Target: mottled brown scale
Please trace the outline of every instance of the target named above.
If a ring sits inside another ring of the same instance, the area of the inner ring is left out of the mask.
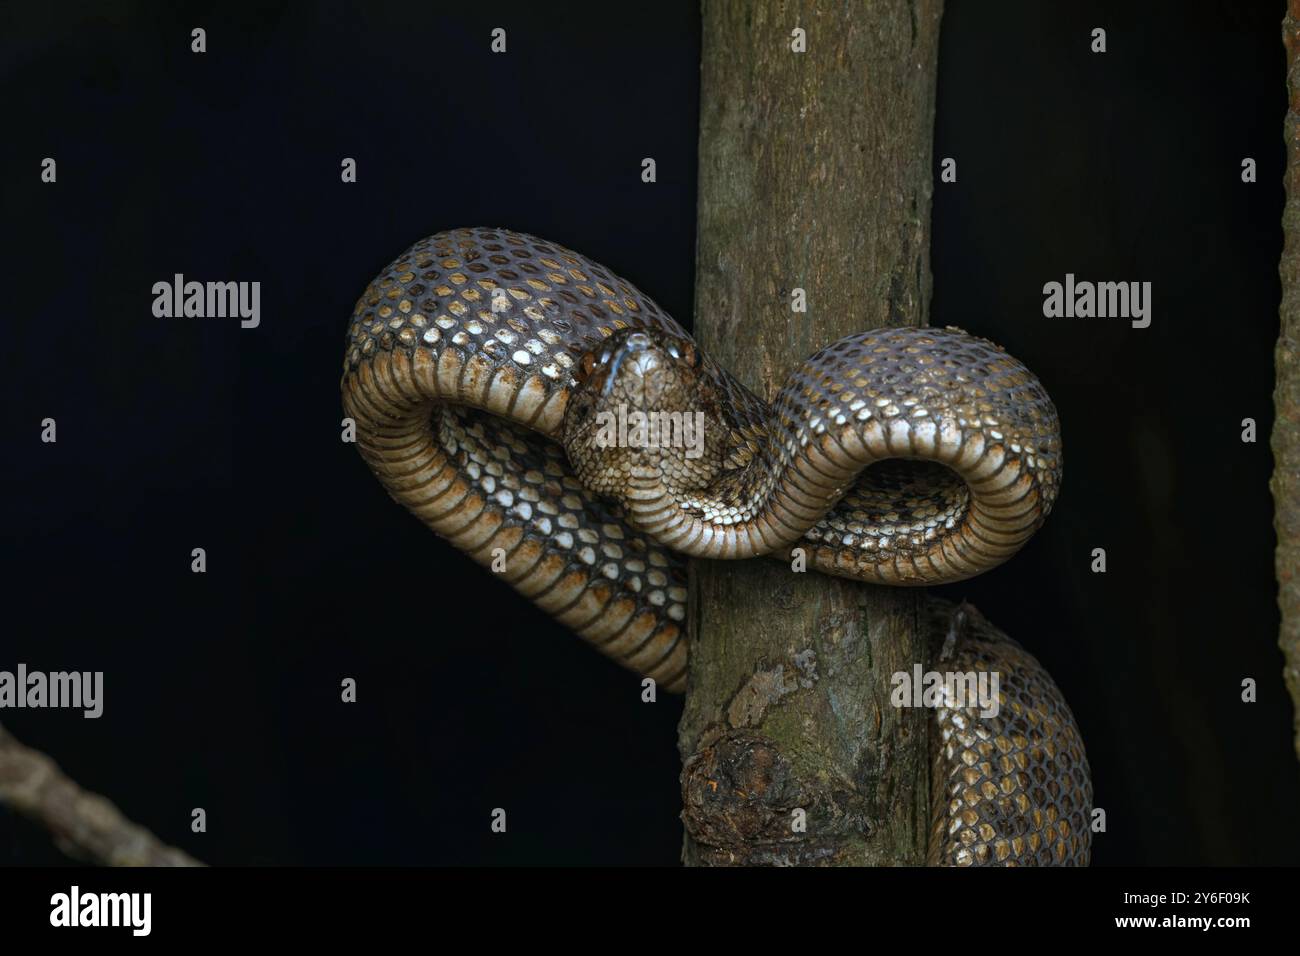
[[[496,555],[505,581],[613,658],[676,691],[684,687],[686,668],[684,633],[686,581],[682,560],[627,523],[618,504],[592,495],[577,481],[556,438],[581,358],[618,329],[647,328],[679,333],[680,329],[632,285],[564,247],[504,230],[468,229],[437,234],[416,244],[375,278],[357,303],[348,335],[342,389],[346,413],[358,422],[358,449],[392,496],[435,531],[490,568]]]
[[[619,331],[604,344],[591,384],[576,388],[566,413],[564,443],[577,472],[593,490],[619,498],[632,524],[674,550],[692,556],[729,559],[803,552],[810,567],[823,572],[891,585],[925,585],[959,580],[990,569],[1013,555],[1042,523],[1056,498],[1062,461],[1056,412],[1037,378],[997,346],[954,329],[907,329],[864,332],[834,343],[794,369],[770,408],[704,355],[688,363],[675,358],[686,349],[674,331]],[[680,450],[595,447],[596,417],[627,406],[643,413],[704,413],[707,455],[688,462]]]
[[[999,673],[998,714],[982,717],[978,706],[941,706],[935,710],[931,728],[931,830],[928,863],[941,866],[1032,865],[1086,866],[1090,855],[1091,778],[1083,742],[1070,709],[1052,679],[1036,659],[966,604],[957,610],[945,602],[929,600],[926,607],[932,635],[940,638],[957,629],[951,655],[933,665],[936,671]]]
[[[452,230],[419,241],[374,279],[356,304],[348,335],[342,387],[345,412],[357,421],[358,450],[392,496],[440,534],[614,659],[675,691],[685,689],[686,554],[735,559],[766,554],[785,560],[798,547],[814,570],[888,584],[934,584],[969,577],[1007,560],[1041,524],[1056,498],[1061,462],[1056,412],[1034,375],[996,346],[953,329],[899,329],[862,333],[834,343],[796,368],[769,408],[698,349],[683,329],[631,284],[576,252],[526,234],[482,228]],[[698,457],[673,448],[605,447],[594,441],[596,414],[618,406],[705,416]],[[1016,860],[1042,862],[1037,848],[1020,846]]]

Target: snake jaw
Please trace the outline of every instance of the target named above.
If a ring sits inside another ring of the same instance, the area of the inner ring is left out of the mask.
[[[682,338],[645,329],[625,329],[615,333],[580,359],[580,368],[587,370],[575,389],[565,413],[562,441],[579,480],[595,493],[623,499],[635,473],[639,482],[661,481],[673,498],[707,488],[721,470],[725,426],[712,415],[715,406],[707,379],[698,374],[702,361],[695,347]]]

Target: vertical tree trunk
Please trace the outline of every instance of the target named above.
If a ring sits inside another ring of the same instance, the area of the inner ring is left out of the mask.
[[[1285,174],[1286,200],[1283,216],[1284,248],[1280,264],[1282,295],[1280,312],[1281,326],[1276,350],[1275,419],[1271,442],[1276,464],[1271,484],[1275,506],[1275,527],[1278,540],[1275,561],[1282,621],[1279,642],[1284,655],[1284,676],[1294,704],[1295,747],[1300,757],[1300,60],[1300,0],[1290,0],[1283,24],[1283,36],[1286,52],[1289,108],[1283,125],[1288,157]]]
[[[925,324],[929,298],[929,223],[932,182],[931,149],[941,0],[829,4],[772,0],[704,0],[695,332],[700,343],[761,397],[772,398],[793,365],[845,334],[880,327]],[[692,571],[693,642],[690,687],[680,730],[687,864],[920,864],[924,858],[929,803],[926,714],[889,705],[890,676],[926,660],[915,591],[871,587],[756,559],[748,562],[695,562]],[[792,312],[792,291],[806,291],[807,313]],[[806,52],[794,52],[796,27],[806,32]]]

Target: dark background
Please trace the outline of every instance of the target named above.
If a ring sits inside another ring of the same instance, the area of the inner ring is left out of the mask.
[[[680,842],[676,698],[641,704],[638,678],[602,658],[393,505],[339,432],[338,380],[350,307],[373,275],[417,238],[454,225],[504,225],[554,239],[609,265],[691,323],[700,17],[694,5],[495,4],[225,5],[7,6],[0,34],[0,105],[4,118],[4,614],[0,668],[105,670],[105,715],[95,722],[64,711],[4,711],[3,724],[163,837],[212,863],[676,863]],[[935,185],[932,324],[956,324],[1000,342],[1038,373],[1061,410],[1067,462],[1064,492],[1047,526],[1006,568],[950,589],[1037,653],[1076,711],[1110,829],[1093,841],[1095,864],[1284,863],[1300,857],[1300,781],[1276,641],[1268,446],[1281,236],[1284,90],[1281,4],[978,4],[951,0],[943,24],[934,158],[957,157],[959,183]],[[1153,323],[1042,317],[1042,285],[1069,272],[1082,279],[1152,281]],[[187,278],[262,281],[262,324],[152,317],[152,283]],[[0,863],[62,861],[44,833],[0,810]],[[1109,53],[1088,53],[1091,27],[1107,28]],[[489,811],[508,809],[509,835],[489,833]],[[359,680],[359,703],[339,703],[341,678]],[[209,833],[189,833],[190,808],[207,809]],[[488,52],[494,26],[508,29],[508,55]],[[208,30],[208,53],[189,53],[191,27]],[[58,160],[58,185],[39,182],[42,157]],[[359,183],[340,183],[341,158],[357,158]],[[1092,548],[1107,548],[1109,573],[1089,573]],[[39,422],[57,418],[58,444],[40,444]],[[1259,681],[1259,703],[1239,702],[1243,677]],[[208,573],[190,573],[191,548],[207,548]],[[1242,418],[1256,418],[1260,442],[1240,442]],[[1240,182],[1244,156],[1258,160],[1258,183]],[[657,159],[658,183],[640,182],[644,156]]]

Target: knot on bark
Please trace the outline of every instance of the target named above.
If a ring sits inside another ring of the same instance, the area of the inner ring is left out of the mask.
[[[812,817],[812,801],[787,760],[769,738],[749,730],[731,730],[705,741],[685,763],[682,775],[683,819],[687,832],[709,864],[805,864],[828,861],[835,850],[812,838],[802,827],[796,829],[795,820]]]

